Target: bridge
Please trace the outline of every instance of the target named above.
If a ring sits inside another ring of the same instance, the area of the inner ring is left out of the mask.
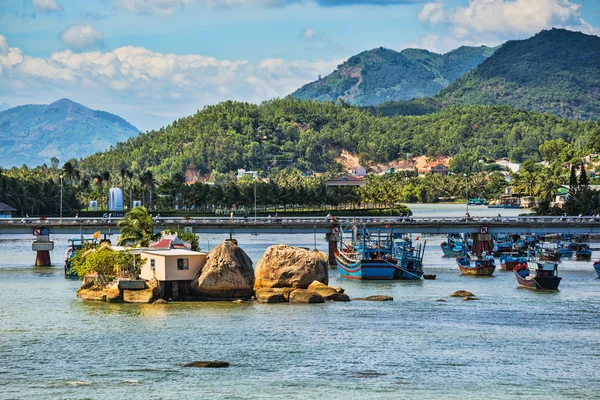
[[[349,227],[355,224],[373,229],[389,227],[400,233],[445,234],[458,232],[467,233],[535,233],[600,234],[600,217],[575,217],[533,216],[531,217],[503,217],[499,218],[483,217],[465,219],[460,217],[414,217],[410,218],[388,217],[345,217],[328,220],[322,217],[245,218],[193,217],[183,217],[165,218],[154,222],[154,228],[156,232],[171,228],[178,227],[200,234],[301,234],[312,233],[329,234],[336,226]],[[0,234],[31,234],[35,228],[46,228],[53,234],[89,235],[99,231],[103,234],[118,234],[120,230],[118,226],[119,218],[102,219],[47,218],[43,220],[0,219]]]

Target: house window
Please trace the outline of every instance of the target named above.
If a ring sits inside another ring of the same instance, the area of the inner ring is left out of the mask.
[[[189,268],[189,262],[187,258],[181,258],[177,259],[177,269],[180,270],[188,270]]]
[[[151,270],[155,270],[155,259],[151,259],[150,262],[150,268]]]

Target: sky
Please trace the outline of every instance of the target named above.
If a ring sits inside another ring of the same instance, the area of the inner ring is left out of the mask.
[[[600,0],[235,0],[0,0],[0,105],[47,104],[65,97],[91,108],[107,111],[121,116],[142,130],[155,129],[212,104],[227,100],[258,102],[288,95],[299,87],[331,72],[342,62],[357,53],[381,46],[399,51],[410,46],[443,53],[463,45],[499,45],[505,41],[530,37],[541,30],[556,27],[600,35]]]

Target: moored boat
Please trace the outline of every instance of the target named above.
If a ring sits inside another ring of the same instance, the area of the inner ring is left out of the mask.
[[[518,253],[511,254],[506,254],[501,257],[500,256],[501,271],[513,271],[516,266],[522,263],[527,262],[527,257],[523,256],[518,256]]]
[[[562,278],[557,276],[557,272],[558,264],[549,262],[533,262],[529,263],[523,263],[514,268],[514,272],[519,286],[532,289],[553,290],[557,290],[560,282]],[[535,269],[531,270],[528,264],[534,264]]]
[[[600,260],[595,262],[594,262],[593,266],[599,278],[600,278]]]
[[[592,252],[588,245],[584,243],[581,243],[575,253],[575,256],[576,260],[581,261],[587,261],[591,260],[592,256]]]
[[[394,247],[393,258],[398,260],[394,275],[394,279],[411,280],[420,280],[423,275],[423,257],[426,241],[423,245],[419,244],[416,248],[414,248],[410,239],[394,239]]]
[[[459,267],[461,274],[466,275],[492,276],[494,271],[496,267],[494,258],[490,255],[486,255],[484,252],[481,256],[475,256],[472,259],[468,252],[465,251],[462,256],[457,258],[457,263]]]
[[[557,249],[555,248],[546,247],[542,247],[538,249],[538,257],[540,261],[553,262],[558,262],[560,259],[560,255]]]
[[[461,256],[463,252],[463,243],[461,238],[459,234],[449,234],[446,241],[441,243],[441,247],[445,257],[451,257],[455,258]]]
[[[335,254],[336,262],[340,276],[348,279],[367,280],[392,280],[396,271],[398,260],[393,257],[393,240],[395,235],[392,229],[379,229],[376,233],[372,234],[365,228],[361,229],[354,227],[350,244],[344,244],[343,239],[343,232],[340,243],[340,248]]]

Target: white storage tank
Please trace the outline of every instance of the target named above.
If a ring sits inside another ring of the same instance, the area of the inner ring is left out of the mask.
[[[133,203],[133,208],[140,207],[142,206],[142,202],[139,200],[134,200]]]
[[[123,193],[121,189],[117,187],[114,187],[109,190],[108,199],[108,205],[109,211],[124,211],[123,200]]]
[[[89,208],[88,206],[89,211],[98,211],[98,202],[94,200],[93,200],[89,202]]]

